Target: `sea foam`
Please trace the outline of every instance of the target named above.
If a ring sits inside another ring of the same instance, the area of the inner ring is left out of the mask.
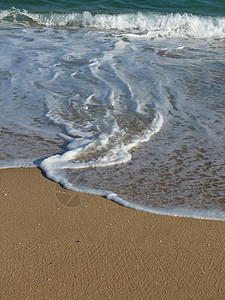
[[[165,14],[161,15],[156,13],[142,13],[142,12],[126,14],[116,14],[112,15],[108,14],[93,14],[87,11],[82,13],[71,13],[67,14],[61,13],[43,13],[45,14],[32,13],[26,10],[21,10],[15,8],[5,11],[0,11],[0,20],[13,22],[16,24],[22,24],[31,26],[70,27],[74,27],[78,26],[85,27],[94,28],[102,30],[118,30],[130,33],[147,34],[150,38],[175,37],[184,37],[212,39],[221,38],[225,38],[225,17],[206,17],[188,14],[187,13],[181,14]]]

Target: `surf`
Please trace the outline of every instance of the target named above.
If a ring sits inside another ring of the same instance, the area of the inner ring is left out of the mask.
[[[125,14],[94,14],[88,11],[81,13],[71,13],[67,14],[63,13],[32,13],[26,10],[21,10],[14,8],[12,10],[0,11],[0,22],[3,23],[8,22],[17,25],[27,26],[62,27],[62,28],[69,27],[82,27],[101,30],[117,30],[121,32],[148,36],[152,38],[163,38],[180,37],[184,38],[219,39],[225,38],[225,18],[223,17],[198,16],[185,13],[183,14],[177,13],[173,14],[143,13],[141,12]]]

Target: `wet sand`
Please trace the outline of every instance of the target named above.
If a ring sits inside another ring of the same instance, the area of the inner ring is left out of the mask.
[[[125,208],[102,197],[68,191],[46,178],[38,168],[22,168],[18,169],[0,169],[1,221],[1,299],[117,299],[225,299],[225,257],[224,253],[225,243],[224,238],[225,222],[221,221],[200,220],[156,215]]]

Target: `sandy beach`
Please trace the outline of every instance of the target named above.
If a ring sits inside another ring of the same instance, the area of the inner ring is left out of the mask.
[[[163,216],[137,211],[123,207],[102,197],[68,191],[46,178],[38,168],[21,168],[17,169],[0,169],[1,217],[1,299],[9,300],[16,299],[129,299],[225,299],[225,269],[224,242],[225,222]]]

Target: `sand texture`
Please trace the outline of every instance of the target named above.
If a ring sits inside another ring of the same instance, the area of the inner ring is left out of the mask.
[[[221,221],[198,220],[157,215],[141,212],[126,208],[101,197],[68,191],[44,177],[41,171],[36,168],[22,168],[18,169],[0,169],[1,233],[1,299],[13,300],[28,299],[116,299],[225,299],[225,270],[224,244],[225,222]]]

